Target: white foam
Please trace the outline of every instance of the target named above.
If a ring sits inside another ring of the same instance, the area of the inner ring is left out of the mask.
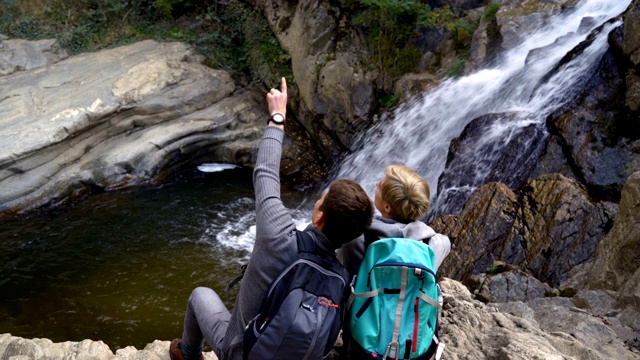
[[[205,163],[197,167],[198,170],[204,172],[219,172],[232,169],[239,168],[239,166],[233,164],[215,163]]]

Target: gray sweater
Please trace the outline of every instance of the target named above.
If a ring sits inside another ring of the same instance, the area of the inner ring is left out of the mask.
[[[268,126],[265,131],[260,144],[253,176],[253,181],[256,200],[256,234],[254,247],[244,276],[241,282],[240,290],[233,309],[229,325],[224,339],[222,360],[227,359],[242,359],[242,341],[245,328],[249,321],[258,314],[260,305],[272,282],[280,273],[283,269],[295,259],[298,252],[295,230],[296,226],[289,212],[284,206],[280,197],[280,182],[279,171],[284,131],[276,127]],[[333,250],[337,248],[313,224],[306,228],[314,237],[317,245],[327,250]]]

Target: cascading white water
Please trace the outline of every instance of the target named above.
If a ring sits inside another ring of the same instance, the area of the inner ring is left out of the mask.
[[[620,23],[607,24],[594,42],[581,54],[560,69],[540,87],[541,81],[565,54],[585,39],[590,32],[610,19],[620,14],[629,6],[630,0],[583,0],[570,13],[558,15],[532,33],[526,35],[526,40],[520,45],[499,56],[498,66],[481,70],[462,78],[445,81],[437,88],[403,105],[395,111],[390,121],[381,121],[361,141],[362,147],[344,160],[335,173],[336,178],[350,178],[359,182],[371,196],[375,189],[374,182],[380,179],[386,166],[393,163],[405,164],[419,172],[427,181],[431,188],[432,202],[437,196],[436,191],[439,177],[444,171],[449,145],[452,139],[458,136],[470,121],[483,114],[492,113],[517,112],[523,115],[491,129],[490,135],[482,140],[477,146],[500,143],[528,124],[544,122],[547,115],[560,107],[569,99],[573,89],[592,74],[592,70],[608,47],[607,34]],[[480,184],[485,174],[481,166],[487,159],[474,159],[478,165],[475,169],[476,184]],[[577,31],[584,18],[593,18],[590,28],[577,35]],[[541,56],[530,56],[532,49],[543,49]],[[474,189],[472,185],[466,188],[467,193]]]
[[[532,123],[543,122],[546,116],[568,100],[572,89],[592,73],[592,69],[607,48],[607,33],[620,24],[609,24],[601,33],[591,46],[556,73],[541,86],[540,81],[560,60],[569,51],[586,38],[592,30],[621,13],[627,8],[631,0],[583,0],[571,13],[558,15],[548,21],[548,25],[528,35],[523,43],[499,56],[498,65],[492,68],[483,69],[462,78],[444,81],[439,87],[408,102],[395,111],[391,121],[381,121],[361,139],[361,148],[346,158],[334,173],[334,178],[350,178],[358,181],[373,198],[375,182],[380,179],[386,166],[393,163],[404,164],[418,171],[429,182],[433,202],[435,198],[438,180],[444,169],[451,139],[458,136],[469,122],[482,114],[509,112],[521,112],[522,116],[495,124],[477,146],[492,146],[496,151],[521,129]],[[233,248],[251,250],[255,237],[255,226],[246,227],[255,221],[255,214],[251,212],[243,217],[239,228],[231,221],[225,229],[214,228],[210,229],[219,243]],[[298,224],[309,222],[308,206],[316,199],[307,199],[293,214]],[[476,159],[475,176],[477,185],[481,183],[486,170],[482,168],[485,159]],[[592,18],[591,26],[578,34],[576,32],[584,18]],[[530,56],[531,50],[545,48],[539,56]],[[462,191],[469,194],[474,186],[462,186]]]

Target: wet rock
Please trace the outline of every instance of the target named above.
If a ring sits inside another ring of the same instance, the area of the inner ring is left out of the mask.
[[[495,181],[505,183],[510,189],[518,189],[524,184],[537,164],[540,157],[546,146],[547,135],[542,124],[531,122],[524,113],[512,112],[513,113],[486,114],[471,121],[464,129],[459,137],[452,140],[450,146],[445,169],[438,181],[438,193],[437,208],[440,214],[458,214],[470,193],[467,189],[473,189],[482,184]],[[498,131],[505,128],[511,131]]]
[[[394,89],[394,93],[402,97],[402,101],[406,101],[413,97],[419,96],[424,93],[436,87],[439,83],[438,79],[434,75],[427,73],[411,73],[403,76],[395,83]]]
[[[560,146],[568,164],[578,180],[586,185],[590,192],[598,196],[617,201],[624,182],[631,173],[640,169],[640,158],[633,148],[633,143],[639,136],[636,117],[624,111],[624,64],[613,45],[600,61],[596,75],[590,78],[581,91],[571,103],[560,112],[549,117],[547,121],[551,133],[556,143]],[[617,37],[610,35],[610,42]],[[611,33],[620,32],[619,27]],[[540,166],[548,166],[548,163],[541,163]],[[535,173],[542,172],[539,167]],[[553,151],[547,148],[547,153]]]

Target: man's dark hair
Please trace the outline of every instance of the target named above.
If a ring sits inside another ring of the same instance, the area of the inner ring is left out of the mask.
[[[351,180],[343,179],[334,181],[330,184],[329,189],[319,210],[323,212],[325,219],[322,231],[327,237],[331,241],[337,246],[350,241],[361,235],[371,222],[373,214],[373,205],[369,197],[359,184]]]

